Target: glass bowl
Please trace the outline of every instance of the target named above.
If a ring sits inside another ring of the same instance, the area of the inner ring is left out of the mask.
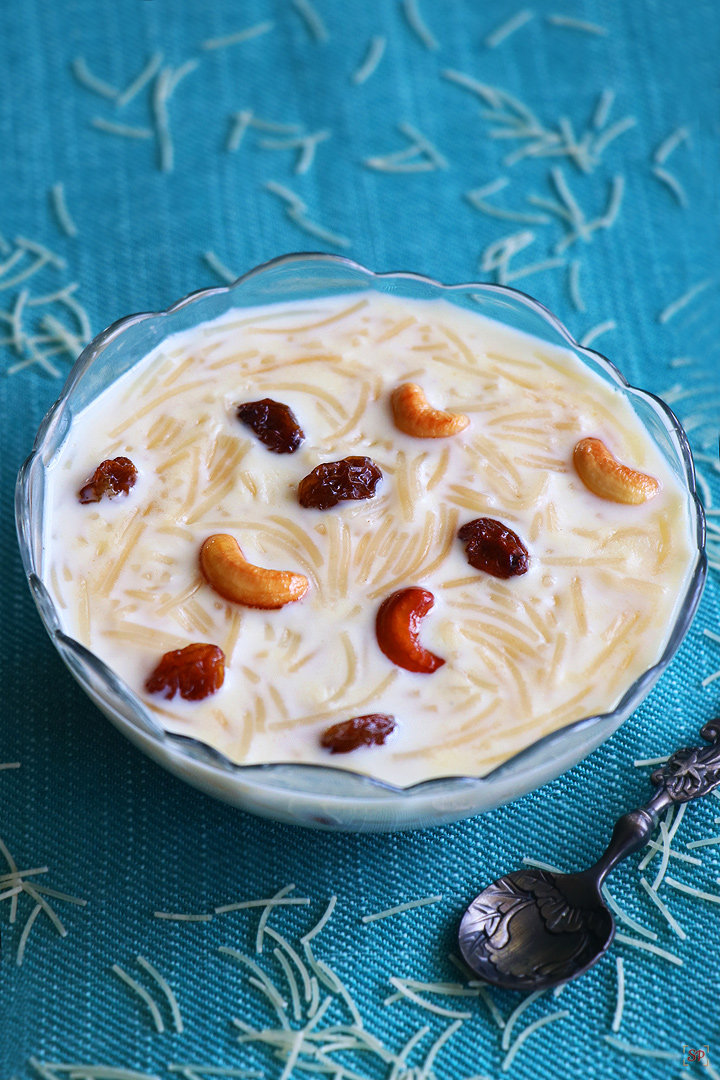
[[[493,284],[445,285],[411,273],[376,274],[345,258],[311,253],[280,257],[247,273],[232,285],[201,290],[187,296],[163,312],[134,314],[113,324],[91,342],[76,361],[60,397],[40,425],[33,451],[19,473],[16,494],[16,519],[23,562],[32,595],[56,649],[82,688],[114,725],[151,758],[188,783],[239,808],[286,823],[331,830],[386,831],[430,827],[475,815],[515,799],[559,776],[603,743],[644,699],[675,654],[688,629],[700,598],[706,574],[704,514],[696,492],[693,462],[685,434],[670,409],[654,395],[631,387],[612,363],[594,351],[579,346],[558,319],[534,299],[511,288]],[[697,559],[663,656],[630,686],[613,712],[583,718],[543,737],[482,778],[454,776],[398,788],[342,768],[285,763],[239,766],[198,740],[165,732],[135,693],[95,655],[63,632],[59,615],[43,580],[43,535],[46,469],[67,435],[74,416],[168,336],[222,315],[229,310],[288,300],[310,300],[362,290],[373,290],[407,298],[430,299],[439,297],[575,352],[584,364],[629,398],[634,410],[688,493],[694,518]]]

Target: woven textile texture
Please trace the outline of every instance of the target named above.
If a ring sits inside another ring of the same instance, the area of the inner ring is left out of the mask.
[[[312,903],[278,908],[268,922],[295,946],[337,894],[336,912],[312,945],[343,979],[370,1031],[395,1052],[425,1023],[431,1027],[407,1061],[415,1069],[452,1019],[403,1000],[384,1005],[392,975],[430,982],[462,979],[450,962],[458,917],[480,886],[529,857],[565,868],[580,867],[599,856],[617,815],[647,799],[649,769],[632,766],[695,740],[703,722],[720,713],[720,680],[701,686],[720,665],[720,608],[720,569],[712,567],[698,616],[670,670],[638,712],[592,757],[544,789],[483,817],[428,832],[373,836],[312,833],[259,820],[212,801],[153,766],[110,727],[67,674],[43,630],[22,574],[12,515],[12,485],[42,417],[59,392],[84,325],[75,299],[88,313],[93,333],[131,311],[163,308],[186,292],[221,280],[202,257],[209,249],[236,275],[277,254],[310,249],[344,252],[376,271],[413,270],[450,282],[497,278],[482,255],[493,242],[522,230],[534,234],[505,270],[510,276],[547,259],[563,263],[512,279],[558,314],[578,337],[612,319],[597,345],[635,383],[666,396],[688,426],[709,510],[719,505],[720,305],[719,10],[715,1],[538,0],[524,15],[513,0],[481,5],[469,0],[313,0],[313,7],[291,0],[17,0],[0,5],[0,323],[2,687],[0,764],[21,764],[0,771],[0,835],[21,869],[50,868],[33,880],[89,901],[85,908],[49,897],[68,930],[63,938],[42,911],[28,934],[22,967],[15,961],[34,898],[21,895],[17,921],[9,923],[12,898],[0,902],[0,1079],[32,1076],[31,1061],[123,1067],[167,1078],[169,1063],[255,1069],[258,1076],[278,1078],[284,1070],[272,1047],[238,1042],[233,1017],[259,1029],[280,1024],[273,1007],[223,945],[254,956],[283,992],[289,991],[269,938],[261,957],[254,953],[257,908],[188,923],[156,919],[154,911],[210,913],[216,905],[270,895],[290,883]],[[680,939],[641,888],[636,856],[610,879],[615,900],[658,939],[621,925],[626,935],[670,951],[681,964],[619,942],[583,980],[529,1004],[511,1034],[556,1011],[568,1013],[529,1036],[508,1068],[512,1078],[635,1080],[720,1075],[720,907],[662,885],[660,895],[688,936]],[[503,1076],[502,1034],[482,999],[424,994],[435,1006],[469,1014],[426,1069],[440,1080]],[[689,850],[684,844],[717,835],[720,803],[712,797],[689,807],[673,847],[702,864],[672,859],[671,877],[707,892],[720,894],[720,844]],[[572,223],[550,210],[544,223],[503,220],[471,205],[465,193],[507,178],[483,199],[493,207],[542,215],[526,196],[557,201],[560,174],[589,222],[606,215],[613,190],[621,200],[615,221],[555,254]],[[510,93],[539,117],[541,134],[493,138],[512,122],[489,114],[516,108],[446,77],[448,68]],[[393,1067],[371,1051],[348,1056],[334,1051],[317,1075],[385,1078]],[[260,145],[289,133],[264,130],[258,120],[329,134],[297,173],[299,149]],[[417,151],[426,171],[385,171],[365,164],[411,146],[413,128],[428,139],[435,152]],[[283,184],[307,204],[306,217],[332,234],[324,238],[304,233],[266,182]],[[185,1032],[175,1032],[163,993],[135,959],[139,953],[156,966],[178,995]],[[617,957],[624,960],[625,1004],[617,1039],[661,1055],[645,1058],[607,1042],[617,1003]],[[153,993],[167,1030],[157,1035],[148,1006],[111,969],[115,963]],[[361,915],[437,893],[442,902],[365,925]],[[47,356],[23,367],[11,339],[22,332]],[[186,61],[193,61],[167,102],[168,139],[163,140],[161,90]],[[157,52],[160,67],[125,105],[119,97]],[[709,1046],[714,1070],[681,1064],[684,1046]],[[497,992],[493,1000],[506,1019],[522,998]],[[43,261],[21,238],[44,245],[65,261]],[[352,1023],[348,1008],[334,1005],[323,1022]],[[667,318],[667,306],[708,280],[708,285]],[[254,115],[237,148],[237,115],[246,109]],[[569,156],[540,156],[544,146],[581,146]],[[244,41],[202,47],[254,27]],[[595,159],[583,158],[584,132],[592,133]],[[77,281],[75,293],[33,304]],[[535,153],[510,163],[507,156],[530,145]],[[711,513],[717,565],[720,518]],[[657,149],[680,128],[676,145]],[[653,881],[658,858],[643,873]]]

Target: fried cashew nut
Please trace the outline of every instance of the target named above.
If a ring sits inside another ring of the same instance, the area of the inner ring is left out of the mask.
[[[597,496],[614,502],[637,505],[645,502],[654,497],[661,488],[657,480],[618,462],[602,441],[596,438],[585,438],[575,445],[573,459],[575,468],[584,485]]]
[[[458,434],[466,428],[470,422],[467,416],[435,409],[430,406],[423,390],[419,385],[412,383],[403,383],[392,392],[391,403],[395,425],[403,432],[417,438],[442,438]]]
[[[418,640],[418,622],[434,607],[434,597],[430,591],[417,587],[410,587],[395,592],[385,599],[379,608],[376,620],[376,638],[381,651],[396,665],[412,672],[432,673],[446,662],[421,646]]]
[[[246,560],[235,538],[227,534],[215,534],[205,539],[200,552],[200,568],[205,579],[218,595],[231,602],[254,608],[275,609],[301,599],[308,590],[309,582],[305,576],[289,571],[279,571],[255,566]]]

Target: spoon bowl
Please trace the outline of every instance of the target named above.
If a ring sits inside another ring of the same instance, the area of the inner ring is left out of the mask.
[[[460,924],[459,945],[465,963],[483,980],[506,989],[526,991],[545,989],[581,975],[609,949],[615,933],[615,923],[592,879],[586,873],[567,875],[532,869],[514,871],[499,879],[481,892],[469,906]]]

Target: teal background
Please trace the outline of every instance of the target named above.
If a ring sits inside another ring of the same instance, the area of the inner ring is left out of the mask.
[[[395,0],[315,0],[331,36],[318,44],[287,0],[15,0],[0,7],[0,232],[41,240],[68,259],[65,273],[48,269],[27,283],[36,294],[76,279],[95,332],[128,312],[164,307],[191,289],[218,283],[201,258],[209,247],[239,274],[283,252],[329,248],[301,232],[262,184],[271,179],[286,184],[307,202],[311,218],[352,239],[347,254],[377,271],[412,269],[448,282],[479,280],[478,257],[492,240],[526,227],[480,215],[462,193],[507,174],[512,183],[491,202],[517,208],[528,190],[547,196],[550,159],[527,160],[507,170],[500,159],[518,144],[488,138],[477,99],[439,76],[449,66],[512,91],[549,122],[567,114],[581,131],[605,86],[618,91],[610,121],[632,113],[638,126],[612,143],[592,176],[563,161],[564,174],[590,217],[604,208],[609,177],[624,174],[627,194],[616,226],[570,252],[581,257],[585,314],[572,308],[565,270],[549,270],[518,283],[557,313],[577,336],[607,318],[619,326],[597,343],[631,381],[661,394],[682,383],[677,402],[716,506],[720,503],[717,451],[720,324],[717,286],[664,326],[657,313],[692,285],[719,270],[720,14],[714,0],[538,1],[534,20],[493,50],[483,46],[485,36],[518,9],[515,3],[421,0],[421,8],[441,47],[429,52],[412,32]],[[10,377],[0,374],[2,670],[0,762],[21,761],[21,769],[0,771],[0,834],[23,867],[50,865],[47,884],[89,899],[86,909],[56,904],[70,932],[61,940],[44,917],[34,927],[21,969],[14,960],[29,901],[14,928],[7,924],[9,903],[0,906],[0,1078],[28,1077],[28,1059],[98,1062],[162,1073],[168,1061],[257,1066],[267,1078],[281,1074],[265,1050],[238,1046],[230,1020],[274,1022],[241,970],[215,952],[219,944],[252,949],[257,915],[243,911],[206,924],[172,924],[153,919],[154,910],[209,911],[217,904],[270,894],[291,881],[314,905],[278,911],[272,923],[296,941],[337,892],[339,908],[315,948],[345,978],[372,1030],[396,1050],[425,1021],[438,1033],[449,1023],[404,1002],[382,1009],[390,975],[453,980],[448,962],[458,918],[477,888],[529,856],[572,868],[598,857],[617,815],[648,797],[647,769],[633,769],[632,760],[669,753],[719,711],[720,680],[702,690],[701,681],[720,667],[720,648],[702,630],[720,631],[720,575],[715,568],[685,646],[652,695],[611,741],[564,777],[509,807],[444,829],[390,836],[316,834],[268,823],[213,802],[153,766],[110,728],[67,674],[41,626],[22,575],[12,520],[13,479],[62,383],[33,367]],[[720,1069],[720,907],[660,890],[689,937],[679,942],[643,894],[633,859],[614,874],[611,888],[628,910],[659,933],[659,943],[684,959],[680,968],[621,945],[557,1001],[541,998],[519,1025],[563,1007],[571,1016],[531,1037],[514,1060],[512,1077],[662,1078],[693,1074],[678,1064],[624,1055],[604,1044],[615,1006],[615,954],[625,957],[627,998],[620,1038],[655,1049],[709,1044]],[[123,110],[77,84],[69,66],[82,55],[96,76],[125,87],[157,48],[171,65],[199,59],[170,102],[176,169],[159,172],[155,142],[119,138],[90,127],[92,116],[151,126],[148,88]],[[244,107],[264,118],[333,130],[306,176],[293,175],[294,153],[258,149],[259,132],[249,132],[237,154],[225,151],[230,114]],[[461,1000],[474,1013],[435,1061],[438,1080],[501,1075],[500,1037],[480,1002]],[[134,974],[138,951],[157,965],[179,994],[186,1034],[155,1035],[143,1006],[109,971],[114,962]],[[373,173],[361,160],[404,148],[397,122],[418,126],[448,158],[449,170],[407,175]],[[681,123],[693,134],[666,163],[688,191],[686,210],[651,176],[651,152]],[[717,833],[718,802],[711,798],[689,809],[674,846]],[[720,847],[707,847],[701,868],[674,864],[674,877],[719,893]],[[444,902],[379,924],[361,925],[360,914],[440,891]],[[228,49],[201,51],[199,43],[270,18],[273,32]],[[383,63],[363,87],[349,82],[375,33],[389,40]],[[51,212],[47,191],[62,180],[78,237],[63,236]],[[516,267],[546,258],[562,230],[555,224],[537,227],[537,242],[514,261]],[[604,38],[546,24],[554,12],[589,19],[608,28]],[[495,999],[506,1016],[521,998],[500,992]],[[384,1076],[368,1061],[358,1070],[372,1080]],[[0,309],[9,310],[17,291],[0,292]],[[16,360],[0,348],[0,373]]]

